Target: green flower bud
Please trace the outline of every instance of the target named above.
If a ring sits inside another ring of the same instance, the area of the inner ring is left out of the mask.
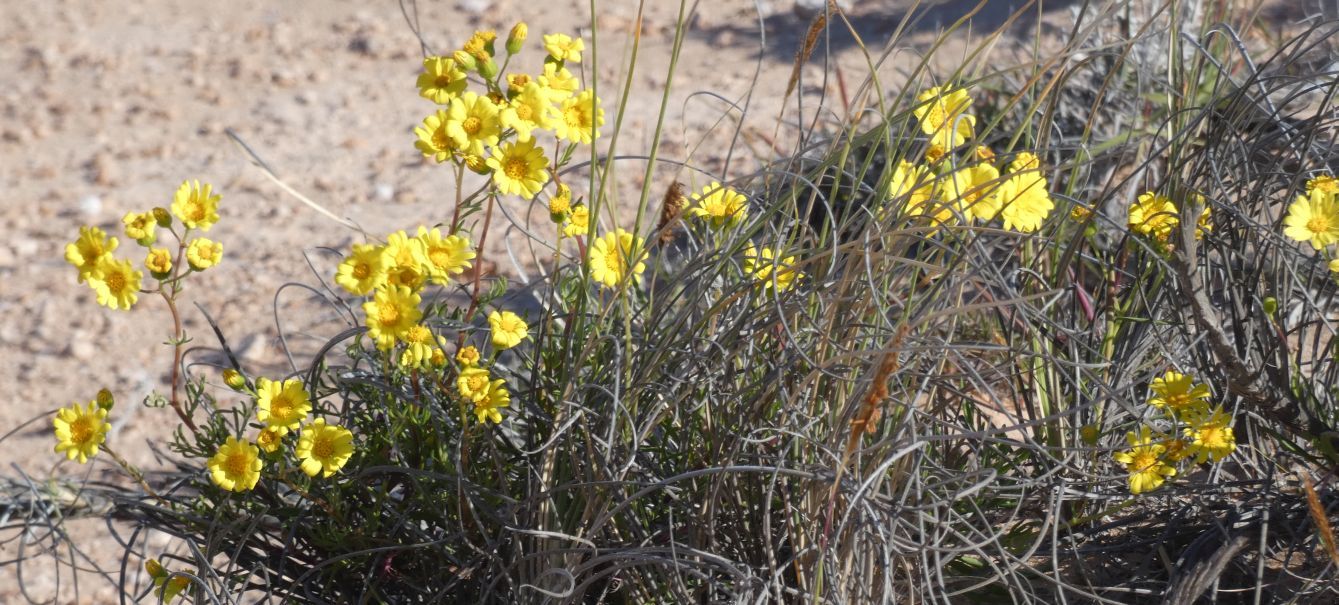
[[[469,71],[475,71],[477,68],[477,63],[474,57],[469,53],[463,50],[458,50],[453,53],[452,57],[462,70]]]
[[[478,65],[478,70],[481,76],[489,80],[494,79],[498,74],[499,68],[490,56],[488,60]]]
[[[524,42],[528,34],[528,26],[523,22],[518,22],[512,29],[506,42],[506,49],[508,53],[513,55],[519,53]]]
[[[1094,424],[1089,424],[1080,428],[1080,437],[1085,444],[1091,446],[1096,444],[1100,435],[1100,429]]]
[[[226,385],[235,390],[240,391],[246,387],[246,379],[241,373],[232,368],[224,369],[223,375],[223,379]]]
[[[1278,305],[1276,297],[1268,297],[1263,300],[1262,306],[1266,315],[1273,315],[1276,313]]]
[[[154,581],[155,585],[159,585],[168,577],[169,573],[156,559],[149,559],[145,561],[145,567],[146,571]]]
[[[99,390],[96,396],[96,402],[99,408],[106,411],[111,411],[115,404],[114,396],[108,389],[104,388]]]
[[[166,228],[171,226],[172,222],[172,217],[170,213],[167,209],[160,207],[155,207],[151,211],[158,226]]]

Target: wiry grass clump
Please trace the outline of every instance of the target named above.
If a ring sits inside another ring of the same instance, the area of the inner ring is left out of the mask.
[[[547,80],[502,77],[526,32],[513,29],[504,54],[482,33],[455,54],[425,60],[423,97],[449,107],[423,121],[418,146],[457,188],[450,221],[354,246],[324,290],[349,323],[293,377],[264,379],[233,362],[223,381],[244,396],[221,396],[196,374],[161,400],[183,418],[173,450],[179,473],[138,478],[143,493],[114,493],[109,515],[136,520],[119,582],[132,597],[152,583],[205,602],[244,601],[263,595],[302,601],[477,602],[1192,602],[1211,589],[1227,600],[1259,596],[1306,602],[1333,598],[1336,552],[1327,514],[1333,492],[1312,477],[1335,463],[1334,247],[1339,231],[1334,196],[1332,24],[1317,24],[1263,52],[1241,40],[1253,17],[1235,12],[1188,14],[1175,2],[1138,21],[1128,4],[1080,7],[1071,32],[1021,65],[929,75],[929,56],[896,87],[872,77],[839,107],[849,121],[821,121],[790,158],[761,158],[748,176],[684,173],[662,196],[651,189],[659,158],[616,158],[626,96],[603,131],[597,90],[577,87],[552,97],[561,70],[598,61],[599,41],[545,36]],[[543,200],[550,224],[515,224],[509,250],[531,249],[540,274],[510,283],[477,270],[494,209],[505,196]],[[99,405],[64,413],[63,447],[73,456],[97,455]],[[637,206],[619,205],[607,191],[617,164],[646,168]],[[172,534],[186,547],[171,557],[147,551],[140,529]],[[843,15],[824,14],[797,59],[809,60],[823,25],[844,26]],[[156,272],[174,317],[181,273]],[[894,56],[895,40],[880,54],[863,48],[873,74]],[[82,277],[105,286],[109,275],[78,257]],[[1124,10],[1130,31],[1115,37],[1102,25]],[[996,65],[984,44],[966,65]],[[137,586],[138,558],[158,559]],[[466,170],[490,177],[471,193]],[[608,155],[587,146],[605,136]]]

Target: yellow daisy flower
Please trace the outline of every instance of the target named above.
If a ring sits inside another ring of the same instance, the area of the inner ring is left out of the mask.
[[[1307,181],[1306,186],[1306,193],[1309,195],[1318,190],[1324,193],[1332,196],[1339,195],[1339,180],[1329,175],[1320,175]]]
[[[893,200],[904,199],[903,207],[906,216],[913,217],[923,216],[928,212],[934,211],[934,219],[938,222],[947,222],[953,218],[953,213],[947,206],[937,205],[937,195],[935,179],[928,168],[903,160],[894,169],[890,183],[890,193]]]
[[[188,243],[186,254],[189,266],[197,271],[203,271],[216,265],[221,261],[223,250],[221,243],[217,243],[205,238],[197,238]]]
[[[536,147],[536,142],[532,139],[492,148],[492,155],[486,160],[488,167],[492,169],[493,181],[502,194],[515,194],[527,199],[532,199],[549,180],[550,176],[546,168],[548,161],[542,150]]]
[[[447,286],[451,277],[459,274],[472,265],[470,261],[477,256],[468,239],[459,235],[442,236],[439,228],[429,230],[425,227],[419,226],[417,238],[421,243],[420,249],[422,253],[421,263],[432,282]]]
[[[214,456],[209,459],[207,464],[213,482],[223,489],[236,492],[243,492],[253,489],[258,482],[263,465],[258,447],[250,443],[241,441],[230,435]]]
[[[521,73],[515,74],[508,74],[505,79],[508,85],[507,90],[509,96],[514,96],[520,93],[528,83],[532,82],[530,75]]]
[[[1040,170],[1041,166],[1039,158],[1033,153],[1024,151],[1017,154],[1009,166],[1009,171],[1015,173],[1020,172]]]
[[[309,394],[298,379],[290,379],[281,381],[273,381],[262,377],[257,380],[257,419],[268,427],[274,428],[284,434],[289,430],[297,428],[311,411],[312,406]]]
[[[212,194],[211,185],[207,184],[202,185],[197,181],[184,181],[175,194],[171,207],[171,212],[189,228],[197,228],[207,232],[219,218],[217,211],[221,196]]]
[[[632,284],[640,284],[642,274],[646,268],[645,261],[644,239],[619,228],[594,240],[588,251],[590,276],[592,280],[609,288],[615,288],[630,276]]]
[[[767,247],[756,249],[751,242],[744,252],[743,271],[766,289],[773,289],[778,293],[790,289],[803,274],[793,268],[795,263],[795,256],[780,258],[775,251]]]
[[[428,268],[423,266],[421,259],[425,258],[424,243],[418,238],[409,236],[402,230],[388,236],[387,242],[382,251],[382,269],[385,274],[385,284],[394,287],[405,287],[416,291],[421,288],[428,275]]]
[[[1113,454],[1114,459],[1125,466],[1129,476],[1129,485],[1131,493],[1136,495],[1152,491],[1164,483],[1166,477],[1175,476],[1176,470],[1162,458],[1166,450],[1164,445],[1152,442],[1148,427],[1141,427],[1140,433],[1130,432],[1126,436],[1131,449]]]
[[[137,213],[129,211],[122,220],[127,237],[144,245],[151,245],[156,237],[157,222],[152,212]]]
[[[719,229],[736,226],[747,218],[747,200],[745,196],[730,188],[722,186],[719,182],[713,181],[699,193],[692,196],[695,203],[689,210],[692,215],[703,219],[713,228]]]
[[[450,136],[448,128],[448,113],[444,110],[439,110],[423,119],[423,126],[415,127],[414,131],[418,139],[415,143],[415,147],[426,157],[434,159],[438,163],[442,163],[453,157],[459,150],[456,141]]]
[[[528,141],[535,129],[549,129],[552,121],[548,113],[553,109],[550,97],[538,83],[530,82],[501,110],[499,116],[502,127],[514,129],[519,141]]]
[[[108,237],[103,230],[96,227],[80,227],[80,237],[75,241],[67,245],[65,249],[65,259],[78,270],[78,282],[83,283],[96,271],[100,261],[105,257],[110,255],[119,245],[118,239],[114,236]]]
[[[326,424],[324,418],[319,418],[302,428],[295,450],[295,455],[300,462],[301,470],[310,477],[321,474],[323,478],[331,476],[345,465],[353,454],[352,432],[342,426]]]
[[[589,225],[589,212],[587,207],[582,203],[572,207],[566,218],[566,223],[563,228],[563,234],[568,237],[573,237],[584,236],[588,233]]]
[[[935,87],[922,92],[917,98],[918,104],[913,111],[924,133],[931,136],[931,144],[945,150],[957,147],[973,136],[975,116],[965,114],[970,110],[972,100],[964,89],[947,87]]]
[[[1049,196],[1047,180],[1034,168],[1017,170],[1001,185],[999,197],[1003,205],[1000,214],[1006,229],[1012,229],[1022,232],[1035,232],[1054,208],[1054,203]],[[1016,161],[1014,166],[1020,165]]]
[[[553,124],[555,134],[558,138],[581,144],[590,144],[593,139],[600,136],[599,128],[604,125],[604,112],[600,105],[600,100],[589,89],[576,95],[563,100]]]
[[[417,77],[417,85],[421,96],[439,105],[444,105],[449,103],[467,87],[466,73],[459,67],[454,59],[449,57],[432,56],[424,59],[423,64],[423,72]]]
[[[461,49],[473,57],[479,62],[483,62],[491,58],[495,51],[493,47],[496,36],[496,32],[489,30],[478,30],[467,40]]]
[[[137,301],[142,281],[142,272],[135,269],[129,261],[116,259],[108,256],[101,259],[89,283],[96,293],[98,303],[111,309],[130,310]]]
[[[953,173],[948,181],[945,193],[954,197],[958,206],[969,217],[984,221],[993,220],[1000,212],[1002,204],[1000,194],[999,171],[989,164],[979,164],[960,168]]]
[[[1193,377],[1169,369],[1163,376],[1154,379],[1150,384],[1151,395],[1148,401],[1149,405],[1180,415],[1196,409],[1206,407],[1211,394],[1207,385],[1197,384]]]
[[[577,92],[580,86],[578,79],[567,69],[555,63],[545,63],[543,75],[537,78],[540,85],[550,93],[551,98],[555,101],[560,101]]]
[[[1300,196],[1289,206],[1288,213],[1284,220],[1284,234],[1297,241],[1308,242],[1317,250],[1339,241],[1339,198],[1316,187],[1308,196]]]
[[[400,358],[400,365],[408,369],[421,368],[426,366],[431,359],[436,340],[429,327],[420,324],[413,326],[404,332],[400,339],[406,346]]]
[[[566,61],[581,62],[581,54],[584,49],[584,42],[579,38],[573,38],[563,33],[543,35],[543,44],[550,57],[560,62]]]
[[[1151,192],[1146,192],[1138,197],[1138,201],[1130,206],[1128,223],[1131,229],[1140,234],[1153,239],[1164,242],[1169,241],[1173,231],[1179,224],[1179,217],[1175,206],[1170,198]]]
[[[1190,447],[1190,443],[1184,439],[1178,438],[1169,438],[1162,442],[1165,449],[1163,456],[1168,462],[1175,464],[1183,460],[1192,454]]]
[[[523,340],[528,337],[528,326],[524,320],[516,314],[510,311],[494,311],[487,317],[490,325],[492,344],[496,350],[505,350],[516,346]]]
[[[463,367],[471,367],[475,366],[479,363],[481,356],[477,348],[472,345],[467,345],[458,351],[455,358]]]
[[[462,398],[474,403],[486,400],[491,385],[491,377],[487,369],[476,367],[467,367],[462,369],[457,379],[457,389]]]
[[[345,258],[338,267],[335,279],[336,283],[353,295],[362,296],[366,295],[385,283],[386,277],[383,264],[384,252],[384,246],[365,244],[353,244],[352,249],[352,254]]]
[[[81,464],[98,454],[100,445],[105,442],[106,434],[111,425],[105,421],[108,412],[93,402],[89,402],[85,408],[76,403],[59,410],[53,420],[54,430],[57,441],[54,451],[63,453],[71,460],[77,460]]]
[[[474,403],[474,410],[478,423],[485,424],[488,420],[498,425],[502,420],[501,409],[509,407],[510,399],[510,394],[503,379],[497,379],[492,381],[484,398]]]
[[[287,430],[271,426],[263,429],[257,434],[256,442],[257,446],[266,453],[275,453],[281,446],[283,436],[286,434]]]
[[[170,251],[164,248],[150,248],[144,261],[144,265],[154,277],[161,279],[169,275],[172,268],[172,259]]]
[[[472,92],[467,92],[463,95],[451,101],[446,124],[447,133],[455,141],[457,148],[476,155],[483,155],[485,145],[495,145],[501,132],[498,108],[486,97],[482,97]]]
[[[422,313],[418,306],[421,301],[420,295],[406,287],[400,286],[386,286],[376,290],[372,300],[363,304],[369,334],[376,342],[379,350],[390,350],[395,344],[396,340],[400,338],[422,318]]]
[[[1202,408],[1187,415],[1186,421],[1189,426],[1183,429],[1184,437],[1189,440],[1188,453],[1195,455],[1197,463],[1203,463],[1208,460],[1218,462],[1230,455],[1235,449],[1235,436],[1231,426],[1232,417],[1219,408]]]

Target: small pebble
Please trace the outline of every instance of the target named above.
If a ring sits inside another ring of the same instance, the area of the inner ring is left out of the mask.
[[[103,206],[103,202],[99,196],[95,195],[87,195],[79,200],[79,207],[81,212],[86,216],[90,218],[94,218],[102,212]]]

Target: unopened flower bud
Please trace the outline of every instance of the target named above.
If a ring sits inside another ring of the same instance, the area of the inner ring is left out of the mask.
[[[246,379],[241,373],[234,369],[229,368],[224,370],[223,375],[223,379],[226,385],[235,390],[239,391],[245,388],[246,384]]]
[[[167,209],[160,207],[154,207],[151,212],[158,226],[166,228],[171,226],[172,221],[172,217],[170,213]]]
[[[524,42],[528,34],[528,26],[523,22],[518,22],[512,29],[506,42],[506,49],[509,54],[515,54],[519,53]]]
[[[555,223],[562,223],[570,209],[571,201],[571,190],[565,185],[559,185],[557,194],[550,199],[549,206],[551,220]]]
[[[489,80],[491,80],[497,76],[499,70],[497,65],[490,56],[489,58],[478,65],[478,70],[481,76]]]
[[[96,402],[98,407],[106,411],[111,411],[115,404],[114,396],[108,389],[104,388],[99,390],[96,396]]]
[[[155,585],[159,585],[167,578],[169,574],[165,568],[155,559],[149,559],[145,561],[145,567],[146,571],[154,581]]]
[[[464,50],[458,50],[453,53],[452,57],[462,70],[469,71],[473,71],[477,69],[477,63],[474,57],[468,52]]]
[[[1272,297],[1268,297],[1263,300],[1262,306],[1266,315],[1273,315],[1276,313],[1278,304],[1276,298]]]

